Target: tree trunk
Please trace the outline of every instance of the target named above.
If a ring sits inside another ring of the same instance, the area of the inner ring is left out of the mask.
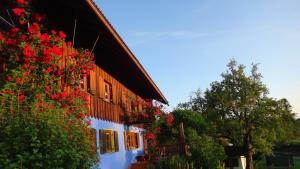
[[[246,169],[253,169],[253,164],[252,153],[250,149],[245,153],[247,153],[246,156]]]
[[[244,148],[246,155],[245,153],[246,157],[246,169],[253,169],[253,162],[252,155],[253,155],[251,143],[251,137],[250,132],[244,136]]]

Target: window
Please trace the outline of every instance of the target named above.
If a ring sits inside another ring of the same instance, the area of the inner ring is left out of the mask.
[[[100,152],[101,154],[117,152],[119,151],[118,136],[118,135],[117,131],[115,131],[108,129],[104,129],[99,131],[100,135]]]
[[[134,132],[124,132],[124,133],[125,149],[128,150],[136,149],[139,148],[139,134]]]
[[[112,102],[113,98],[112,85],[109,83],[105,81],[104,84],[104,100],[110,102]]]

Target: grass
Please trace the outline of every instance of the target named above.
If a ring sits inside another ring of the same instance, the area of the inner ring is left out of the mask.
[[[300,169],[300,157],[296,157],[296,159],[294,156],[294,169]]]
[[[253,163],[253,168],[256,169],[267,169],[266,162],[265,158],[260,159],[262,160],[254,160]]]

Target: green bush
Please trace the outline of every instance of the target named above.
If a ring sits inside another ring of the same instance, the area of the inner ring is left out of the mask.
[[[96,159],[96,157],[90,143],[89,131],[84,131],[81,121],[73,119],[73,120],[63,118],[60,114],[63,114],[59,110],[46,113],[25,113],[23,114],[19,113],[12,119],[7,116],[2,119],[0,127],[0,168],[9,169],[21,168],[26,169],[26,168],[31,169],[74,169],[78,168],[82,169],[86,168],[87,169],[91,167]]]
[[[191,143],[190,144],[190,154],[191,152],[190,160],[194,162],[195,162],[195,167],[201,169],[199,168],[212,169],[218,169],[222,168],[222,164],[224,159],[226,158],[223,146],[214,141],[213,139],[207,136],[199,136]]]

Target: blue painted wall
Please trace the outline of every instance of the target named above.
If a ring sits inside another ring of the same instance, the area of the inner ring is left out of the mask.
[[[91,127],[96,129],[98,131],[96,132],[97,140],[98,152],[100,151],[99,148],[100,143],[99,142],[99,129],[113,129],[113,130],[118,132],[119,147],[119,151],[114,153],[102,154],[100,154],[100,168],[103,169],[125,169],[129,166],[136,161],[136,156],[144,154],[144,150],[142,134],[141,134],[144,129],[131,126],[127,126],[122,124],[115,123],[103,120],[100,120],[92,118],[92,122]],[[139,133],[139,148],[134,150],[125,150],[124,137],[124,131],[131,131]]]

